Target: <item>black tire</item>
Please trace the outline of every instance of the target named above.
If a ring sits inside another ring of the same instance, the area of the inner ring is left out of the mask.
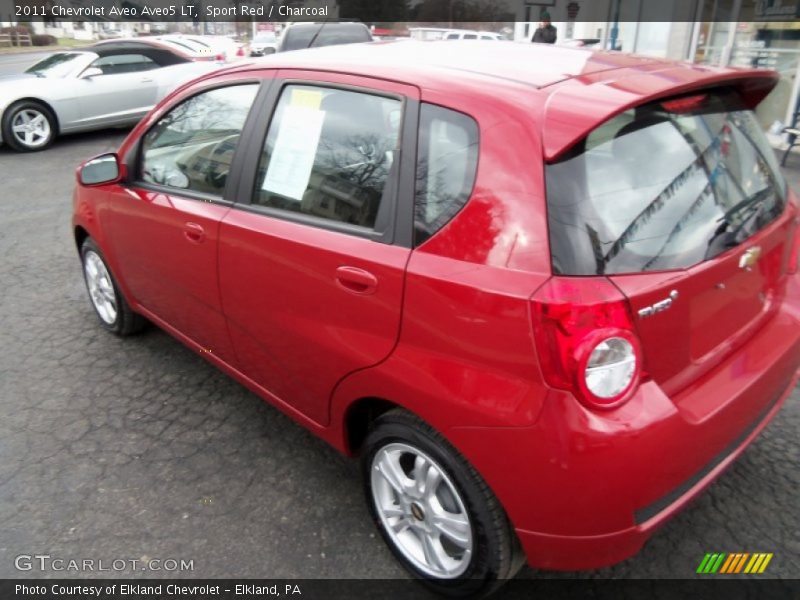
[[[366,498],[370,513],[384,540],[400,563],[432,591],[453,597],[483,596],[492,592],[516,574],[525,561],[519,542],[501,505],[475,469],[435,430],[418,418],[402,409],[393,409],[376,419],[365,441],[362,454],[362,471]],[[438,464],[455,487],[471,523],[472,535],[472,553],[465,571],[456,577],[450,578],[436,577],[422,571],[404,555],[403,551],[388,532],[379,514],[372,488],[373,461],[381,448],[394,447],[399,443],[420,450]]]
[[[122,294],[116,281],[107,264],[104,256],[98,246],[90,237],[83,242],[80,252],[84,279],[90,298],[90,302],[102,326],[107,330],[119,336],[124,337],[137,333],[143,329],[147,323],[146,319],[140,315],[132,311],[128,303]],[[95,261],[95,257],[99,258],[108,276],[115,299],[115,313],[112,319],[108,313],[104,313],[98,306],[98,302],[93,299],[92,288],[87,271],[87,260]]]
[[[42,103],[32,100],[23,100],[14,103],[7,108],[2,117],[2,140],[16,151],[25,152],[32,152],[44,150],[51,145],[58,135],[58,125],[56,117],[50,109]],[[13,129],[15,120],[23,113],[27,113],[41,115],[47,122],[49,132],[46,137],[38,137],[30,144],[18,138]]]

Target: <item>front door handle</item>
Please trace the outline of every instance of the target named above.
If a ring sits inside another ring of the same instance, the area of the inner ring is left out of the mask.
[[[143,83],[147,83],[155,81],[154,80],[152,77],[146,76],[139,80]]]
[[[205,240],[205,232],[202,226],[193,222],[187,222],[184,226],[183,234],[188,241],[199,244]]]
[[[363,295],[371,295],[377,290],[378,280],[372,273],[356,267],[348,266],[341,266],[336,269],[336,281],[342,288],[352,293]]]

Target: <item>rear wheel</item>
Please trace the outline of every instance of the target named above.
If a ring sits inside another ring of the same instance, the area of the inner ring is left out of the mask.
[[[457,596],[488,593],[515,574],[523,563],[518,541],[501,506],[480,476],[458,452],[436,431],[409,413],[401,410],[393,410],[379,417],[366,440],[362,461],[367,500],[372,515],[384,539],[403,566],[436,592]]]
[[[100,250],[90,237],[82,245],[81,253],[84,277],[90,300],[102,326],[106,329],[120,336],[126,336],[140,331],[147,322],[143,317],[133,312],[125,299],[120,292],[119,288],[110,271]]]
[[[11,105],[4,113],[2,121],[2,129],[3,139],[9,146],[18,151],[38,151],[47,148],[55,138],[57,133],[57,123],[52,111],[44,105],[35,101],[21,101]]]

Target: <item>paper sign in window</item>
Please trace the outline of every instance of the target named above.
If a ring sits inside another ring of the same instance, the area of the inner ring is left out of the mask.
[[[293,200],[301,201],[308,185],[319,143],[325,112],[302,106],[290,106],[285,106],[277,137],[262,187],[267,192],[277,194]]]
[[[290,105],[296,107],[302,107],[314,109],[319,109],[320,107],[323,95],[322,91],[318,90],[312,90],[300,88],[293,88],[291,95]]]

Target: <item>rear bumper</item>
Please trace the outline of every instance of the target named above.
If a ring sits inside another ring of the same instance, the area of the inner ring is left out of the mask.
[[[560,570],[590,569],[614,564],[638,552],[649,536],[713,482],[751,443],[775,415],[796,384],[800,362],[800,278],[794,277],[780,311],[737,351],[700,380],[671,398],[653,381],[645,383],[627,404],[602,414],[585,408],[567,393],[551,391],[535,427],[498,429],[482,428],[453,428],[447,435],[483,475],[507,511],[532,566]]]
[[[781,394],[772,401],[766,414],[757,419],[741,438],[736,440],[728,452],[722,453],[683,484],[654,503],[634,513],[637,525],[626,529],[602,535],[586,536],[561,536],[516,529],[517,534],[530,564],[538,567],[562,570],[578,570],[598,568],[616,563],[635,555],[656,530],[703,492],[727,467],[737,459],[779,411],[785,400],[791,393],[798,379],[794,378],[791,385]]]

